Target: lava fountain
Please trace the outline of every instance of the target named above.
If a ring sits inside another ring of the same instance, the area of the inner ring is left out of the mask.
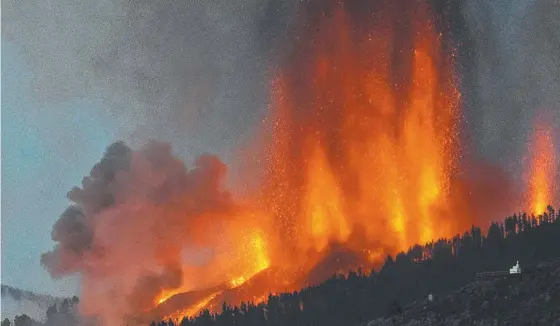
[[[535,119],[533,134],[529,143],[530,145],[528,152],[530,157],[528,180],[529,191],[528,204],[531,209],[531,213],[538,215],[544,213],[548,205],[556,203],[558,191],[557,185],[555,181],[558,174],[558,159],[556,155],[555,138],[556,135],[555,130],[550,123],[554,119],[546,119],[541,115]]]
[[[426,242],[456,232],[455,221],[440,217],[450,208],[450,187],[458,153],[459,94],[453,72],[453,52],[444,50],[440,34],[436,29],[430,8],[422,1],[407,2],[406,6],[396,2],[371,9],[366,15],[342,3],[310,5],[305,26],[300,32],[292,53],[279,71],[273,86],[272,113],[268,121],[273,139],[268,149],[268,181],[263,196],[267,207],[271,208],[286,257],[279,260],[299,258],[302,263],[309,261],[309,254],[323,252],[331,242],[342,243],[357,251],[374,252],[381,248],[387,253],[405,249],[412,244]],[[371,255],[373,261],[380,256]]]

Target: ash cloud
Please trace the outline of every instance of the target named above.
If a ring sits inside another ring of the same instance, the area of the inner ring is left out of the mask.
[[[103,0],[94,2],[48,1],[24,1],[4,1],[3,38],[23,46],[27,61],[35,68],[33,84],[36,96],[42,101],[56,102],[75,97],[92,96],[104,98],[111,108],[102,115],[115,120],[121,128],[115,138],[123,138],[136,147],[149,138],[172,142],[175,149],[181,153],[198,154],[210,149],[214,152],[225,152],[250,136],[253,127],[265,113],[268,95],[269,68],[278,62],[286,48],[292,44],[288,31],[296,18],[299,6],[295,1],[229,1],[225,2],[197,1],[131,1]],[[560,124],[560,34],[560,10],[555,0],[522,0],[516,1],[490,0],[456,1],[435,0],[435,8],[448,17],[453,29],[453,37],[458,41],[465,109],[465,136],[472,144],[474,152],[505,166],[511,172],[520,172],[519,159],[524,153],[533,118],[537,110],[551,111]],[[360,8],[359,2],[348,6]]]
[[[221,152],[233,147],[261,117],[267,102],[267,66],[273,55],[274,44],[284,34],[294,2],[283,3],[252,0],[218,2],[210,1],[132,1],[110,0],[77,2],[47,0],[39,3],[25,0],[3,2],[3,28],[2,37],[23,47],[27,61],[34,67],[33,94],[42,102],[60,102],[77,97],[90,96],[104,99],[110,108],[102,115],[115,120],[121,128],[115,138],[124,139],[133,146],[141,146],[148,138],[173,142],[174,147],[182,153],[199,154],[209,149]]]
[[[560,125],[560,44],[560,8],[557,2],[552,0],[524,0],[516,1],[476,0],[461,2],[461,16],[464,20],[465,30],[457,32],[463,44],[461,56],[464,76],[463,81],[465,95],[467,130],[476,149],[479,154],[505,166],[508,171],[519,175],[523,168],[521,158],[526,154],[528,137],[532,131],[535,117],[543,112],[550,115]]]
[[[178,289],[184,283],[182,249],[189,246],[198,246],[218,243],[211,236],[217,222],[232,218],[239,208],[233,201],[229,193],[222,189],[227,167],[216,157],[207,154],[197,158],[194,169],[188,170],[181,161],[174,157],[168,144],[153,141],[139,150],[133,150],[119,142],[109,147],[101,161],[92,168],[90,175],[84,178],[81,187],[74,187],[67,196],[75,203],[67,209],[53,227],[52,239],[57,243],[53,250],[42,255],[41,260],[44,267],[56,278],[78,272],[82,276],[81,311],[86,316],[100,316],[103,324],[111,325],[124,320],[129,316],[141,316],[154,305],[153,301],[163,290]]]

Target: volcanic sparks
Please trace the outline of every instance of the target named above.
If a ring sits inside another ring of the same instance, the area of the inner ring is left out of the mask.
[[[320,14],[311,17],[313,28],[304,29],[289,64],[282,70],[274,86],[272,129],[274,135],[271,147],[268,201],[283,232],[280,236],[293,246],[292,250],[299,253],[321,252],[332,242],[345,243],[355,250],[376,249],[380,242],[392,252],[405,249],[413,243],[428,242],[437,237],[449,235],[450,226],[436,215],[448,208],[450,178],[454,168],[458,139],[457,133],[459,94],[455,86],[451,56],[444,57],[440,36],[431,22],[429,7],[418,0],[414,10],[407,13],[411,29],[400,36],[410,37],[410,48],[404,47],[392,27],[401,16],[398,6],[387,5],[365,26],[354,22],[341,4],[333,5]],[[353,247],[348,240],[358,229],[366,231],[366,242]],[[397,62],[404,66],[395,67]]]

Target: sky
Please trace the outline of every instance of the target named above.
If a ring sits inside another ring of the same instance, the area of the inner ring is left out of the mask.
[[[50,229],[69,202],[64,195],[86,175],[94,162],[98,159],[114,136],[114,129],[110,120],[99,113],[107,111],[97,96],[67,97],[54,102],[45,101],[37,96],[36,86],[37,78],[41,74],[34,64],[33,58],[25,54],[27,42],[21,39],[6,37],[10,29],[6,23],[12,3],[3,1],[2,30],[2,101],[1,105],[2,157],[1,256],[1,282],[22,289],[62,296],[78,293],[78,283],[76,278],[53,280],[41,266],[39,259],[42,252],[53,246],[50,236]],[[52,46],[61,47],[53,42],[43,42]],[[53,51],[45,57],[52,57]],[[57,83],[54,77],[50,82]]]
[[[2,134],[1,283],[29,290],[57,295],[72,295],[78,292],[76,279],[53,280],[39,264],[39,255],[53,247],[50,235],[53,224],[68,205],[66,194],[73,186],[78,185],[111,142],[122,139],[135,148],[151,138],[170,142],[176,155],[190,165],[195,157],[204,152],[216,153],[229,164],[237,147],[249,138],[266,111],[269,68],[286,44],[287,30],[293,16],[295,1],[244,0],[214,1],[203,0],[150,2],[140,1],[7,0],[2,2],[2,87],[1,120]],[[479,154],[503,162],[519,163],[534,110],[543,108],[553,113],[560,112],[560,9],[554,0],[470,0],[463,10],[471,46],[469,71],[471,76],[470,111],[467,117],[476,133],[475,146]]]
[[[1,231],[2,235],[2,283],[21,288],[44,292],[56,295],[66,295],[77,292],[77,283],[75,279],[52,281],[49,275],[39,264],[39,255],[54,244],[50,239],[50,229],[60,214],[68,204],[64,195],[88,173],[92,166],[103,153],[106,147],[113,139],[115,131],[109,120],[97,114],[103,104],[96,98],[86,97],[56,104],[56,106],[42,104],[33,98],[30,87],[32,72],[24,60],[20,48],[12,43],[2,42],[2,203],[1,211],[2,217]]]

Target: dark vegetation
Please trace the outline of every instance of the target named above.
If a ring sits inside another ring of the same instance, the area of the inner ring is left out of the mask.
[[[45,323],[38,322],[26,315],[16,316],[12,322],[6,318],[2,321],[1,326],[13,326],[11,325],[20,326],[78,326],[78,320],[76,310],[79,299],[75,295],[72,299],[67,298],[50,306],[46,312],[46,319]]]
[[[520,276],[495,277],[482,279],[470,283],[447,295],[419,302],[403,307],[402,313],[373,320],[361,326],[381,326],[398,325],[402,326],[423,325],[475,325],[480,326],[503,325],[543,325],[560,326],[560,260],[553,262],[544,263],[528,269]]]
[[[508,270],[518,260],[522,266],[533,266],[540,262],[554,260],[560,258],[560,213],[556,213],[551,206],[546,213],[540,216],[514,215],[499,223],[492,223],[486,233],[474,226],[467,232],[449,239],[443,239],[422,246],[417,245],[394,257],[387,257],[385,264],[379,271],[349,271],[347,275],[335,275],[320,285],[304,289],[298,292],[270,295],[266,301],[260,304],[246,303],[234,307],[224,304],[220,313],[212,314],[206,309],[198,315],[178,321],[163,321],[150,324],[157,326],[170,326],[269,325],[279,326],[306,325],[355,325],[381,318],[385,320],[396,320],[411,312],[411,303],[424,301],[429,293],[439,298],[474,281],[477,272],[497,270]],[[48,308],[46,323],[39,323],[24,315],[16,317],[14,325],[5,319],[1,326],[61,325],[70,326],[77,324],[73,310],[77,302],[76,298]],[[468,302],[475,308],[494,303],[492,298],[479,302],[475,299]],[[445,308],[434,303],[430,307],[434,313]],[[546,301],[549,297],[544,292],[535,295]],[[484,287],[485,282],[470,287]],[[536,281],[538,291],[543,290],[538,287],[540,281]],[[528,291],[521,287],[519,291]],[[434,302],[443,302],[438,299]]]

